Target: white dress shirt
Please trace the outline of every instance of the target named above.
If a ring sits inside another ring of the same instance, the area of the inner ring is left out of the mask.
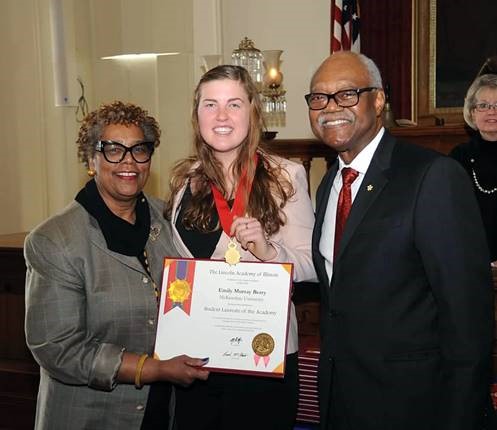
[[[334,240],[337,208],[339,193],[342,186],[342,168],[349,167],[360,173],[351,186],[352,202],[353,203],[375,152],[384,133],[383,126],[373,139],[352,161],[349,165],[346,165],[340,156],[338,156],[339,167],[331,189],[323,222],[321,236],[319,246],[319,250],[325,261],[325,265],[329,280],[331,281],[333,272],[334,246]]]

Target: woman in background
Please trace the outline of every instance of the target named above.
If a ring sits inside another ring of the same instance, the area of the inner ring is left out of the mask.
[[[470,176],[479,205],[484,224],[492,262],[497,265],[497,74],[487,73],[476,78],[467,91],[463,111],[465,122],[476,131],[470,141],[454,148],[450,155],[461,163]]]
[[[465,99],[463,113],[466,123],[475,131],[470,141],[454,148],[450,154],[455,159],[459,161],[468,173],[471,178],[483,221],[490,253],[491,264],[496,271],[497,264],[497,56],[488,57],[480,69],[476,78],[468,89]],[[492,430],[497,428],[497,415],[490,397],[486,422],[483,430]]]
[[[290,262],[294,264],[294,281],[302,281],[316,278],[311,256],[311,239],[314,217],[307,189],[306,173],[301,165],[266,153],[260,146],[263,127],[261,105],[257,91],[247,71],[243,67],[224,65],[210,70],[201,79],[195,91],[192,118],[194,133],[194,155],[178,163],[174,170],[171,185],[171,193],[166,215],[171,221],[174,242],[183,257],[224,259],[229,244],[235,243],[243,261]],[[283,380],[261,377],[212,373],[207,381],[198,381],[188,388],[176,390],[176,423],[178,430],[203,429],[291,429],[295,420],[298,397],[298,380],[297,357],[298,342],[295,310],[292,303],[287,347],[286,374]],[[225,222],[222,207],[227,205],[237,212],[233,222]]]
[[[40,381],[36,417],[36,429],[168,429],[168,409],[171,387],[169,382],[186,385],[196,378],[206,379],[208,372],[198,369],[206,362],[184,356],[162,361],[152,359],[156,331],[158,299],[163,257],[178,254],[172,244],[170,227],[163,221],[163,203],[142,193],[149,176],[152,155],[159,144],[160,131],[157,122],[137,105],[115,102],[102,106],[87,116],[81,126],[77,142],[79,156],[92,178],[63,211],[47,220],[30,233],[25,241],[26,275],[26,339],[29,347],[40,367]],[[157,381],[168,381],[154,385],[154,396],[149,396],[150,383]]]

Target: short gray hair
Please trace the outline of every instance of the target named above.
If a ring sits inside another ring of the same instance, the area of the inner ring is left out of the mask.
[[[377,66],[372,59],[363,54],[353,52],[349,51],[336,51],[339,52],[345,52],[354,55],[363,65],[366,69],[369,76],[370,81],[368,85],[379,89],[383,89],[382,80],[381,74]],[[310,85],[311,85],[311,92],[312,90],[312,86],[316,75],[323,65],[324,61],[313,74]],[[326,61],[331,57],[329,57],[325,61]]]
[[[477,101],[477,97],[480,91],[485,88],[497,89],[497,74],[485,74],[476,78],[471,85],[468,90],[465,98],[463,110],[463,115],[466,122],[469,126],[475,130],[477,130],[477,128],[473,121],[471,113],[475,107]]]
[[[358,54],[359,59],[367,69],[371,80],[370,85],[377,88],[383,88],[382,82],[382,78],[379,69],[373,60],[363,54]]]

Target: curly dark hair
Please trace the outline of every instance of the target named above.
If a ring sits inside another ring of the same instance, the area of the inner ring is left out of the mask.
[[[153,117],[148,115],[148,112],[135,104],[118,101],[103,104],[97,109],[89,113],[84,119],[81,125],[76,143],[78,146],[78,159],[88,167],[88,163],[95,153],[95,144],[101,138],[105,126],[112,124],[119,124],[127,126],[134,125],[138,126],[143,132],[145,140],[150,142],[154,142],[155,147],[159,146],[161,132],[158,123]]]

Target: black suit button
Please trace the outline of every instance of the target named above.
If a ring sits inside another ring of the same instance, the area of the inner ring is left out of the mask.
[[[335,318],[337,315],[337,313],[335,309],[330,309],[329,312],[329,317],[331,318]]]

